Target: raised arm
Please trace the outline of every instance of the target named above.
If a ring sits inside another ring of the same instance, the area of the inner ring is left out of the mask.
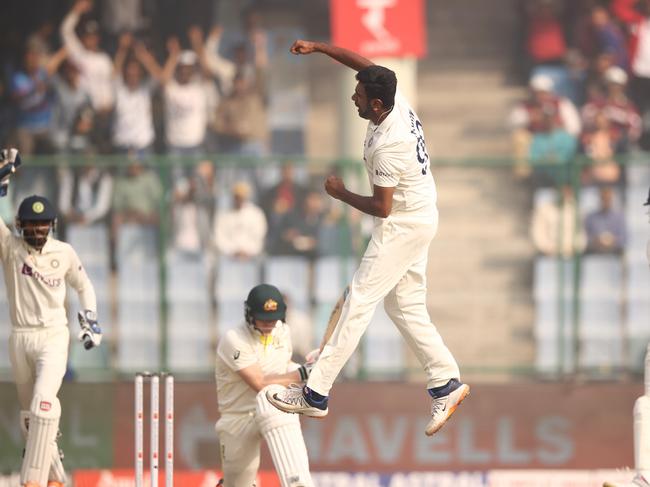
[[[152,78],[160,83],[163,76],[163,70],[155,58],[142,42],[137,42],[134,47],[134,53],[136,58],[144,67]]]
[[[63,21],[60,28],[60,32],[64,45],[67,49],[70,56],[74,58],[76,57],[83,56],[86,50],[77,36],[75,30],[82,14],[89,12],[92,8],[92,3],[88,0],[80,0],[75,3],[70,11],[66,16]]]
[[[217,25],[212,28],[205,42],[204,46],[200,47],[200,51],[197,50],[203,67],[212,75],[218,78],[221,85],[225,93],[230,93],[236,68],[233,62],[223,57],[219,54],[219,49],[222,36],[222,28]]]
[[[321,53],[330,57],[338,62],[355,70],[358,71],[375,64],[372,61],[354,52],[347,49],[331,45],[326,43],[302,40],[296,40],[290,48],[290,52],[297,55],[305,55],[315,53]]]
[[[131,47],[133,43],[133,38],[132,34],[127,32],[120,35],[118,43],[118,47],[114,57],[113,64],[113,78],[121,78],[125,62],[128,52]]]
[[[50,76],[54,75],[58,70],[60,66],[67,57],[67,51],[66,47],[62,47],[52,55],[45,66],[46,71],[49,77]]]
[[[168,57],[162,70],[162,72],[159,80],[161,84],[166,84],[171,80],[173,76],[178,63],[179,58],[181,50],[180,44],[178,38],[174,37],[170,37],[167,42]]]

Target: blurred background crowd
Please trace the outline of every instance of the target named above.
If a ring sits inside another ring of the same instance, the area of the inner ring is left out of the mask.
[[[305,352],[317,341],[332,303],[349,278],[369,221],[333,203],[322,191],[323,175],[334,170],[363,179],[359,152],[350,164],[337,155],[333,111],[339,99],[332,66],[317,60],[294,62],[286,51],[296,36],[328,40],[327,1],[314,2],[316,17],[286,1],[229,2],[214,0],[26,0],[7,2],[0,25],[0,146],[17,146],[27,162],[12,183],[10,197],[1,200],[0,216],[12,223],[16,203],[29,194],[41,193],[55,202],[60,213],[58,235],[76,246],[100,292],[100,318],[113,326],[111,346],[103,357],[72,357],[78,364],[131,370],[163,363],[190,372],[207,370],[217,334],[241,320],[241,304],[249,287],[263,279],[286,291],[295,323],[297,352]],[[582,369],[606,373],[640,369],[640,355],[634,344],[650,337],[650,285],[643,276],[641,245],[648,233],[641,206],[649,187],[650,111],[650,0],[509,0],[483,16],[483,25],[467,6],[427,2],[430,56],[420,61],[416,104],[426,129],[440,191],[443,225],[431,271],[439,284],[431,286],[433,316],[442,309],[442,326],[480,327],[479,317],[455,317],[463,307],[483,313],[493,271],[504,308],[493,312],[508,356],[495,367],[549,373]],[[362,367],[393,376],[414,365],[393,332],[379,326],[367,340]],[[497,212],[490,225],[507,227],[506,243],[489,240],[485,222],[462,201],[463,189],[481,192],[482,210]],[[467,308],[457,296],[473,272],[486,279]],[[444,258],[451,241],[466,243],[453,249],[466,257]],[[466,352],[477,372],[482,366],[472,346]],[[497,249],[518,259],[515,264],[489,254]],[[495,71],[508,96],[489,85]],[[446,97],[445,91],[464,87],[462,98]],[[445,219],[460,222],[446,235]],[[487,98],[495,111],[480,107]],[[455,124],[466,128],[453,134]],[[496,158],[499,164],[483,171]]]

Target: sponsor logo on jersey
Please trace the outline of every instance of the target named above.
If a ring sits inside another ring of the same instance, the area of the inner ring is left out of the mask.
[[[375,175],[383,177],[392,177],[392,175],[391,174],[378,169],[375,169]]]
[[[237,360],[238,359],[240,355],[240,351],[238,350],[236,350],[233,355],[234,360]]]
[[[264,304],[263,307],[264,311],[277,311],[278,304],[275,300],[271,299],[267,299]]]
[[[21,274],[34,278],[49,287],[54,288],[60,287],[62,283],[62,278],[51,278],[44,276],[39,272],[24,262],[21,270]]]
[[[51,403],[46,401],[41,401],[39,405],[39,409],[42,411],[46,411],[46,412],[51,410]]]

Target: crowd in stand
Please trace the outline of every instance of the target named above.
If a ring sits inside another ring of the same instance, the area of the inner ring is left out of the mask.
[[[623,164],[632,152],[650,150],[650,0],[583,0],[567,2],[548,0],[524,1],[526,71],[529,81],[529,96],[512,109],[509,121],[512,131],[516,175],[523,178],[531,177],[537,186],[560,186],[556,200],[536,205],[531,224],[531,237],[540,254],[567,257],[584,251],[594,253],[621,253],[626,243],[624,214],[616,203],[617,191],[626,185]],[[590,162],[580,166],[579,181],[582,187],[597,186],[600,192],[600,207],[582,216],[573,193],[569,165],[581,157]]]
[[[276,178],[260,177],[260,171],[251,169],[257,159],[269,154],[268,93],[269,35],[253,2],[241,11],[241,26],[228,26],[227,36],[220,25],[205,26],[206,20],[199,18],[165,37],[155,18],[144,18],[146,0],[103,1],[74,0],[57,28],[50,19],[22,36],[15,59],[4,57],[0,79],[0,146],[16,146],[29,162],[29,155],[52,155],[53,165],[46,167],[25,165],[12,184],[14,202],[31,193],[44,194],[58,205],[62,234],[67,225],[108,224],[112,242],[118,238],[122,224],[159,225],[161,201],[171,201],[172,245],[183,252],[213,251],[241,260],[267,253],[313,257],[337,251],[339,214],[328,205],[321,191],[312,191],[308,173],[296,182],[290,163],[276,169]],[[224,180],[206,154],[238,155],[249,169],[232,170]],[[158,154],[174,160],[167,185],[156,163]],[[112,155],[116,167],[95,164],[95,155]],[[82,167],[65,163],[72,156],[85,161]],[[185,12],[185,2],[178,2]]]

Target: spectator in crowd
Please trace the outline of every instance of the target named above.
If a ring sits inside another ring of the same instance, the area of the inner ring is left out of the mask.
[[[306,194],[306,188],[294,180],[294,166],[290,163],[284,163],[281,168],[281,174],[279,182],[264,192],[260,200],[260,204],[264,211],[272,233],[279,226],[279,222],[289,213],[293,211],[297,208],[301,208]],[[275,235],[269,235],[272,239]]]
[[[167,44],[169,55],[163,71],[161,82],[164,89],[166,139],[169,153],[178,156],[199,156],[202,152],[205,138],[208,115],[209,96],[204,83],[197,76],[196,67],[198,58],[196,52],[188,50],[181,51],[180,44],[177,38],[171,38]]]
[[[105,221],[109,213],[113,195],[113,179],[107,170],[88,164],[74,171],[70,170],[64,171],[60,178],[60,184],[58,205],[61,216],[66,224],[91,225]]]
[[[88,0],[77,0],[61,24],[61,36],[70,58],[80,69],[82,86],[89,94],[96,113],[94,128],[94,143],[98,150],[103,153],[110,152],[110,116],[114,101],[112,81],[113,64],[110,57],[107,53],[100,50],[100,43],[99,24],[93,20],[86,20],[81,26],[81,34],[79,38],[75,31],[79,23],[81,16],[92,10],[92,2]]]
[[[117,51],[114,58],[115,106],[113,125],[113,145],[119,152],[124,153],[131,151],[137,153],[138,157],[150,155],[154,139],[154,130],[151,99],[155,85],[155,80],[160,78],[161,70],[158,64],[142,43],[135,43],[131,34],[125,33],[120,36]],[[143,67],[147,69],[152,78],[146,79],[143,71]],[[129,57],[129,51],[133,48],[133,57]]]
[[[636,108],[626,95],[627,74],[621,68],[614,66],[606,70],[605,77],[607,84],[605,96],[601,98],[594,98],[582,108],[581,113],[583,128],[583,134],[589,136],[590,133],[598,130],[598,119],[600,115],[604,116],[608,125],[610,143],[615,153],[628,152],[630,144],[637,141],[641,132],[641,119]]]
[[[217,252],[221,255],[244,260],[252,259],[260,255],[264,248],[264,242],[267,231],[267,222],[263,212],[260,208],[250,201],[251,189],[248,183],[239,181],[232,186],[232,205],[230,209],[217,211],[214,224],[214,241]]]
[[[606,7],[602,5],[593,5],[589,13],[588,21],[580,24],[576,38],[576,44],[581,54],[589,61],[593,61],[600,53],[607,53],[612,56],[614,65],[626,69],[628,65],[628,56],[625,37],[623,32],[618,25],[612,18]]]
[[[586,243],[586,237],[582,222],[579,217],[572,187],[564,184],[556,200],[540,203],[534,210],[530,229],[530,233],[534,246],[539,253],[546,256],[569,258],[585,249]]]
[[[591,164],[584,166],[582,174],[582,183],[585,185],[616,184],[620,179],[621,175],[621,171],[620,167],[614,159],[615,143],[612,136],[611,123],[603,111],[596,113],[591,130],[584,132],[582,136],[582,142],[585,154],[592,159]]]
[[[585,220],[585,224],[587,240],[587,252],[596,253],[621,253],[625,247],[626,241],[626,236],[625,219],[622,212],[614,208],[614,190],[610,187],[602,187],[600,190],[600,208],[586,216]]]
[[[111,234],[115,241],[121,225],[130,223],[140,225],[157,226],[159,222],[159,211],[163,190],[160,182],[156,174],[144,166],[142,162],[136,158],[130,161],[124,176],[117,177],[114,186],[112,205]]]
[[[304,256],[313,261],[318,255],[319,234],[324,216],[324,201],[320,191],[309,191],[304,198],[302,206],[294,208],[291,212],[285,213],[279,223],[279,227],[276,234],[276,241],[269,241],[269,252],[276,255],[291,255]]]
[[[65,153],[83,153],[91,150],[90,134],[93,127],[94,112],[89,94],[80,84],[80,75],[78,67],[70,61],[66,61],[61,68],[61,75],[55,79],[56,100],[53,119],[53,140],[57,151]]]
[[[531,64],[534,66],[542,64],[556,64],[561,65],[567,52],[567,47],[561,21],[556,11],[556,7],[552,0],[534,0],[527,3],[527,34],[526,45]]]
[[[211,236],[209,228],[214,219],[214,211],[217,200],[216,196],[214,167],[211,161],[205,160],[198,163],[191,177],[176,186],[173,193],[174,247],[184,252],[194,254],[202,252],[211,248]]]
[[[213,128],[218,138],[218,147],[220,152],[239,154],[243,155],[260,156],[266,152],[265,148],[267,136],[267,130],[266,115],[262,95],[252,81],[241,72],[235,75],[231,92],[220,103],[217,108]]]
[[[606,76],[607,71],[611,68],[615,66],[614,61],[614,57],[609,53],[603,52],[598,54],[594,60],[588,64],[587,72],[583,86],[583,99],[587,102],[601,99],[606,96],[608,83]]]
[[[613,0],[611,8],[617,17],[627,25],[629,34],[630,70],[632,74],[631,87],[633,99],[644,120],[650,120],[650,0]],[[641,141],[641,146],[646,150],[650,149],[650,124],[644,127],[644,134]]]
[[[44,66],[48,63],[53,52],[51,38],[55,30],[55,24],[50,20],[45,20],[40,23],[35,31],[28,36],[26,44],[31,46],[41,53],[42,58],[42,62]]]
[[[215,25],[210,31],[207,39],[203,40],[203,33],[198,26],[193,26],[189,29],[188,34],[193,50],[198,54],[201,65],[205,72],[214,77],[218,84],[221,95],[231,93],[236,70],[235,63],[219,54],[223,31],[221,26]]]
[[[528,99],[514,108],[510,115],[509,123],[513,130],[513,140],[515,155],[517,160],[516,173],[520,176],[526,176],[530,174],[529,161],[537,161],[544,160],[562,163],[567,162],[575,153],[577,137],[580,132],[580,119],[577,110],[571,101],[563,97],[557,96],[553,91],[554,84],[550,77],[543,75],[534,75],[530,81],[530,95]]]
[[[26,45],[22,61],[21,69],[15,72],[11,78],[10,96],[15,105],[17,115],[15,137],[15,144],[25,156],[34,153],[51,152],[52,147],[51,130],[53,104],[53,93],[51,81],[52,77],[66,57],[66,50],[62,49],[49,59],[45,67],[41,65],[41,53],[35,45]]]

